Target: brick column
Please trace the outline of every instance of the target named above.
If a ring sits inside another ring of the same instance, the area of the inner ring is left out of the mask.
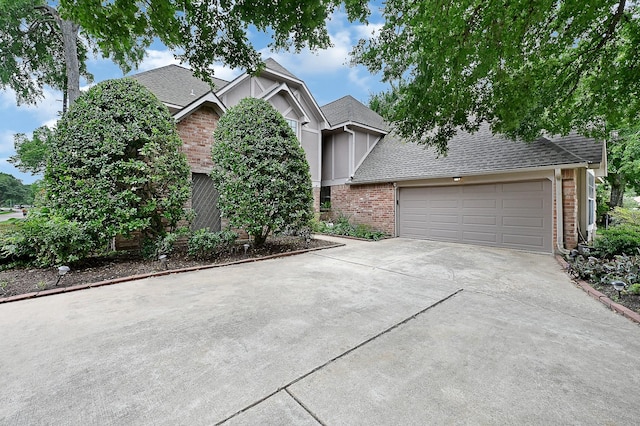
[[[577,231],[578,218],[577,182],[574,169],[566,169],[562,171],[562,197],[564,242],[567,249],[572,249],[576,247],[578,243],[578,229]]]

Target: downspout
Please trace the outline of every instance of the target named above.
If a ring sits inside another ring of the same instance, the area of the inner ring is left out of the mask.
[[[349,141],[350,141],[349,146],[349,177],[352,177],[355,171],[354,156],[355,158],[355,132],[351,130],[345,124],[342,129],[351,135]]]
[[[563,221],[563,208],[562,185],[562,173],[561,169],[555,169],[554,173],[556,194],[555,193],[556,209],[556,218],[557,222],[556,226],[557,234],[557,242],[556,240],[557,250],[561,253],[565,255],[571,253],[564,247],[563,236],[564,238]]]

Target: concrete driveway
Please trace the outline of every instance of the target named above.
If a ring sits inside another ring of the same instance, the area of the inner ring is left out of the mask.
[[[376,243],[348,241],[345,247],[274,260],[156,278],[20,302],[0,305],[0,424],[111,425],[213,425],[264,425],[569,424],[633,425],[640,419],[639,391],[640,327],[604,308],[574,286],[551,256],[497,249],[394,238]]]

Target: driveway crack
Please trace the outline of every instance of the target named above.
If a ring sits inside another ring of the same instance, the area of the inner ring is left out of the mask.
[[[362,347],[401,326],[415,319],[435,307],[452,298],[464,290],[461,288],[454,292],[424,308],[410,316],[394,324],[382,331],[343,352],[322,364],[312,369],[306,373],[294,379],[288,383],[272,392],[260,399],[252,403],[215,424],[216,426],[221,425],[233,418],[265,401],[283,390],[293,397],[286,389],[295,384],[344,357]],[[313,415],[303,404],[294,397],[297,402],[311,414]],[[313,417],[322,424],[315,416]]]

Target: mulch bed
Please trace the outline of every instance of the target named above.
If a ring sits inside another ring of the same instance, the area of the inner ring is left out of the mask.
[[[0,298],[5,298],[13,296],[58,288],[68,287],[139,275],[175,270],[221,264],[250,259],[258,259],[270,256],[308,249],[315,249],[335,245],[331,242],[317,239],[313,239],[307,244],[303,239],[292,237],[273,237],[268,240],[263,247],[258,248],[250,247],[245,256],[243,245],[237,245],[236,250],[230,251],[210,260],[197,260],[189,258],[182,252],[173,252],[167,259],[167,267],[157,260],[144,259],[138,253],[130,252],[124,252],[108,257],[92,258],[70,265],[70,271],[56,284],[58,280],[58,268],[19,268],[0,271]]]

